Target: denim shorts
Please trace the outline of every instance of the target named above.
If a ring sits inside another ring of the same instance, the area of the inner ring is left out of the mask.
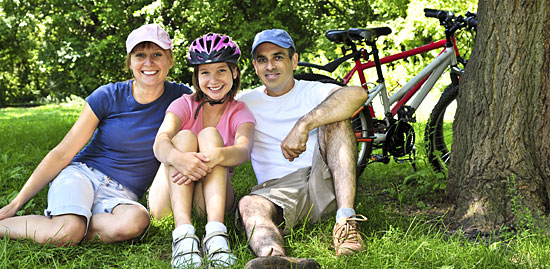
[[[50,184],[48,194],[48,206],[44,214],[48,217],[67,214],[72,214],[86,217],[88,225],[92,216],[101,213],[111,213],[116,206],[122,204],[127,204],[136,205],[142,207],[147,211],[144,206],[137,202],[138,196],[134,193],[116,181],[107,176],[98,170],[87,166],[86,164],[78,162],[73,162],[62,170],[59,174]]]

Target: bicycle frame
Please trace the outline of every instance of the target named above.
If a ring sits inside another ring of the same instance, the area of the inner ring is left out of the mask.
[[[369,90],[369,97],[365,104],[365,105],[369,105],[378,94],[381,94],[385,115],[389,115],[390,112],[393,117],[396,113],[398,108],[402,106],[406,102],[416,93],[418,93],[409,106],[415,110],[418,108],[428,93],[448,66],[457,66],[455,47],[445,47],[445,49],[429,64],[395,93],[389,96],[388,97],[386,86],[384,80],[379,77],[379,82],[373,89]],[[390,110],[390,106],[399,101],[399,103]]]
[[[433,86],[440,76],[442,72],[433,77],[433,83],[428,87],[422,87],[428,79],[430,74],[430,70],[434,70],[439,66],[438,62],[443,61],[440,57],[445,51],[445,59],[450,58],[451,62],[440,63],[444,67],[449,65],[456,66],[456,57],[451,57],[452,55],[459,56],[459,54],[454,37],[452,40],[453,46],[450,48],[445,46],[447,41],[444,39],[409,50],[382,58],[380,60],[380,64],[385,64],[439,48],[445,48],[431,64],[426,67],[418,74],[395,94],[390,97],[388,97],[385,85],[382,94],[383,98],[384,112],[385,116],[390,110],[390,106],[396,102],[398,102],[391,110],[391,115],[394,116],[402,105],[409,101],[412,96],[421,88],[427,90],[420,90],[424,94],[421,98],[417,97],[414,105],[410,105],[416,110],[427,93]],[[355,60],[355,64],[351,70],[343,77],[343,83],[347,85],[357,71],[362,87],[368,90],[364,70],[370,68],[375,67],[375,62],[371,60],[363,63],[360,58]],[[375,93],[365,104],[369,105],[374,97],[383,89],[369,90],[369,94]],[[364,108],[362,106],[354,115],[354,116]],[[371,114],[374,118],[374,112],[371,108]]]

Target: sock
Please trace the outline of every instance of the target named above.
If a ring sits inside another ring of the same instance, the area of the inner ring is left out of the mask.
[[[341,208],[337,210],[336,214],[336,218],[337,222],[340,218],[344,217],[347,218],[353,215],[355,215],[355,210],[352,208]]]
[[[228,249],[228,245],[227,241],[224,237],[218,236],[216,236],[212,238],[207,242],[207,249],[211,250],[222,249]],[[207,235],[214,232],[222,232],[227,233],[227,229],[225,225],[222,223],[214,221],[211,221],[206,224],[205,229],[206,235]]]
[[[209,252],[213,252],[219,249],[229,250],[228,242],[225,237],[221,236],[214,236],[207,242],[205,247]],[[205,228],[206,236],[214,232],[220,232],[227,233],[227,227],[222,223],[214,221],[211,221],[206,224]],[[219,253],[214,255],[214,259],[220,261],[229,265],[233,263],[236,258],[231,253],[231,255],[224,253]]]
[[[195,234],[195,229],[193,225],[189,224],[182,224],[175,228],[172,233],[173,239],[174,240],[181,236],[187,235],[187,234],[191,235]],[[184,239],[186,240],[190,239],[188,238]]]

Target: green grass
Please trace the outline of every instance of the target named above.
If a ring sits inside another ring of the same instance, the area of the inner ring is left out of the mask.
[[[414,126],[417,134],[417,172],[407,163],[373,164],[368,166],[358,181],[356,204],[356,211],[370,218],[361,226],[367,249],[360,254],[344,257],[336,257],[331,246],[331,234],[335,219],[331,218],[319,224],[297,225],[286,239],[288,253],[292,256],[314,258],[325,268],[529,268],[550,266],[550,243],[548,237],[527,230],[505,236],[499,240],[482,241],[465,239],[459,232],[449,232],[444,222],[446,210],[444,191],[445,181],[443,177],[431,171],[422,156],[421,123]],[[90,241],[70,248],[36,244],[29,241],[14,241],[6,238],[0,239],[0,268],[94,268],[98,267],[147,268],[166,268],[170,267],[172,218],[161,221],[153,221],[149,232],[142,241],[133,243],[128,242],[108,245]],[[80,113],[82,102],[68,104],[50,105],[33,108],[9,108],[0,110],[0,206],[7,204],[18,192],[43,156],[62,139]],[[226,216],[231,243],[238,260],[234,268],[242,268],[246,262],[254,257],[247,245],[245,236],[234,227],[234,215]],[[239,197],[245,195],[256,182],[251,167],[248,163],[237,168],[233,181]],[[43,190],[17,214],[41,214],[46,206],[46,190]],[[199,237],[203,236],[204,219],[196,219]]]

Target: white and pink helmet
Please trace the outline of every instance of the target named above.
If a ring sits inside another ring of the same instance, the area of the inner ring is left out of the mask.
[[[191,44],[188,53],[186,57],[190,65],[208,64],[210,63],[227,62],[237,64],[239,58],[241,53],[237,45],[229,36],[215,33],[209,33],[196,39]]]

